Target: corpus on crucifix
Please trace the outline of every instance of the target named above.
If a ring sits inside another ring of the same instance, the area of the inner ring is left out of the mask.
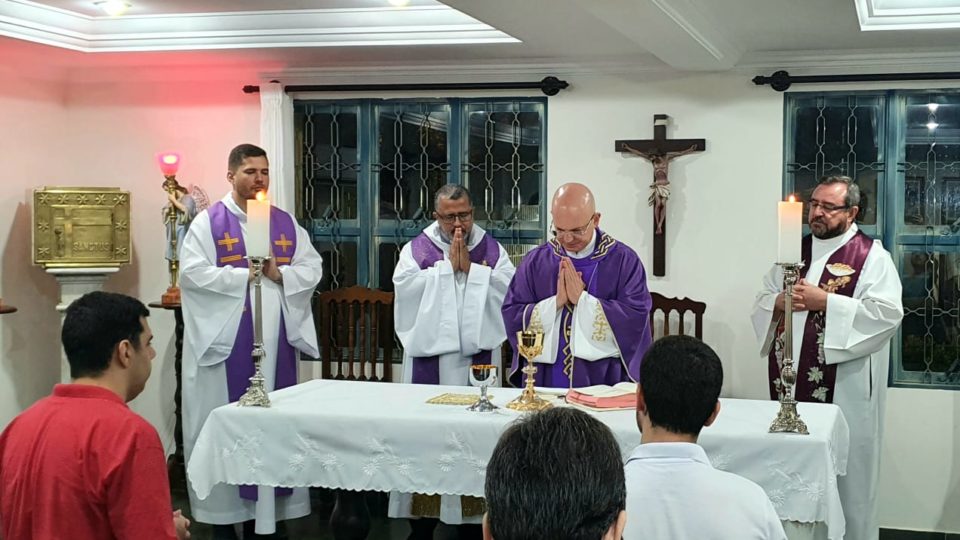
[[[654,244],[653,275],[658,276],[665,276],[665,231],[666,203],[670,195],[668,172],[669,162],[681,156],[705,150],[705,139],[666,139],[666,128],[670,118],[665,114],[655,114],[654,119],[654,138],[649,140],[616,140],[615,150],[620,153],[627,153],[639,156],[651,162],[654,168],[654,181],[650,186],[651,192],[648,203],[654,208]]]

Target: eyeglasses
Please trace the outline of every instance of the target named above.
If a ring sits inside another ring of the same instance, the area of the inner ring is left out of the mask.
[[[584,237],[587,233],[591,231],[591,225],[596,217],[596,212],[584,226],[570,230],[561,230],[557,229],[551,225],[551,234],[553,237],[557,237],[570,234],[575,237],[580,238]]]
[[[825,213],[830,214],[842,210],[846,210],[850,208],[850,205],[835,205],[827,203],[823,203],[814,199],[807,201],[807,203],[811,210],[818,209],[818,208]]]
[[[462,223],[466,223],[472,221],[473,217],[473,210],[471,209],[470,211],[453,214],[442,215],[440,214],[436,214],[437,219],[447,224],[454,223],[459,220]]]

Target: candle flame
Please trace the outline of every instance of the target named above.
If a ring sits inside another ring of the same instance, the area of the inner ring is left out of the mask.
[[[792,203],[798,202],[796,200],[796,196],[793,194],[792,194],[788,197],[788,201]]]
[[[266,200],[266,195],[265,191],[258,191],[255,196],[256,200],[262,202]]]

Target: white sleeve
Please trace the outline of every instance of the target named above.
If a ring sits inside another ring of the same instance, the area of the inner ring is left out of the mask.
[[[302,352],[315,358],[320,356],[317,340],[317,333],[312,310],[312,298],[315,290],[322,277],[322,258],[313,245],[309,233],[302,227],[296,224],[297,234],[297,247],[290,265],[279,267],[282,277],[284,321],[289,343]]]
[[[493,350],[503,343],[506,337],[501,310],[504,298],[515,271],[507,253],[503,247],[499,246],[499,257],[495,268],[473,263],[468,274],[462,309],[460,332],[461,354],[465,357],[475,354],[482,350]]]
[[[192,222],[180,251],[182,299],[185,330],[185,336],[189,336],[188,346],[193,349],[193,356],[201,366],[210,366],[225,360],[232,350],[246,298],[249,272],[248,268],[236,268],[229,266],[218,267],[216,263],[216,250],[213,242],[208,212],[202,212]]]
[[[884,248],[876,241],[867,257],[853,297],[828,293],[823,345],[826,364],[833,364],[862,358],[878,351],[888,344],[903,318],[902,287],[898,273],[888,252]]]
[[[769,354],[776,334],[777,327],[780,321],[773,318],[776,298],[782,290],[783,272],[780,266],[774,265],[768,273],[764,276],[761,290],[756,296],[751,317],[752,322],[760,347],[760,355],[765,357]]]
[[[394,316],[396,333],[407,354],[414,357],[422,357],[461,352],[460,335],[454,273],[452,265],[446,257],[427,269],[421,269],[412,256],[411,244],[407,243],[402,249],[393,277],[395,289]]]
[[[589,361],[621,356],[609,325],[601,303],[597,298],[583,290],[574,311],[571,334],[572,354],[577,357]]]
[[[552,296],[538,302],[532,309],[535,309],[544,333],[542,353],[538,356],[534,357],[532,361],[537,363],[554,364],[556,360],[560,334],[563,330],[561,322],[563,310],[557,310],[556,296]],[[533,321],[533,317],[532,313],[530,317],[525,317],[526,320]]]

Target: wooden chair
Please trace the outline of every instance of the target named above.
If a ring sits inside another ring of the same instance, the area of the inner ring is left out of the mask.
[[[679,314],[678,335],[685,335],[685,317],[688,312],[694,314],[694,333],[695,337],[702,340],[702,330],[703,316],[707,304],[686,298],[681,299],[665,297],[655,292],[651,292],[652,306],[650,313],[650,322],[651,332],[654,339],[664,336],[670,335],[670,312],[675,311]],[[658,328],[656,324],[655,316],[658,311],[663,314],[662,323],[659,327],[660,333],[657,332]]]
[[[394,350],[393,293],[357,286],[320,293],[315,299],[313,307],[321,353],[322,378],[327,379],[392,382],[393,350]]]

